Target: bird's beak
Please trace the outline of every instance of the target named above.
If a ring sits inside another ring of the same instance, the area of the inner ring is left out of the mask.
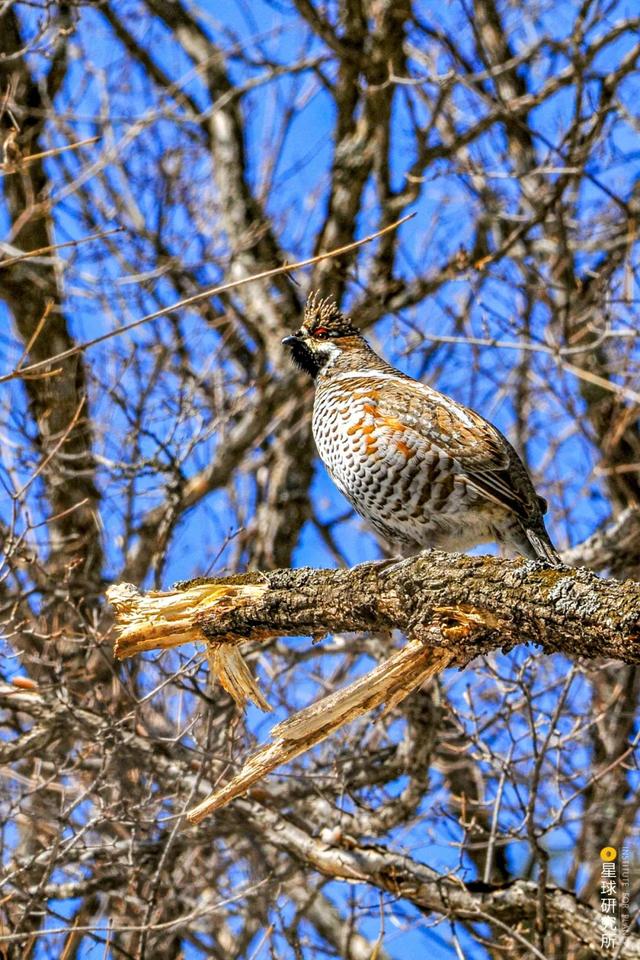
[[[299,337],[294,335],[290,335],[282,339],[282,345],[290,347],[299,341]]]

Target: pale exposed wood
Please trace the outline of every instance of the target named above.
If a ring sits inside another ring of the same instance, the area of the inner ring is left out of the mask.
[[[213,675],[242,708],[250,698],[265,712],[271,709],[259,690],[236,645],[229,643],[211,643],[201,629],[200,618],[203,614],[216,616],[224,609],[230,610],[256,600],[266,589],[266,585],[250,585],[203,583],[194,585],[184,590],[154,591],[142,594],[132,584],[122,583],[107,589],[107,598],[116,611],[116,627],[117,637],[114,647],[115,657],[124,659],[146,650],[171,648],[187,643],[206,643],[209,662]]]
[[[110,587],[107,596],[116,609],[116,656],[123,658],[145,650],[198,642],[206,644],[212,673],[242,707],[249,698],[264,710],[270,709],[240,653],[240,643],[259,642],[276,635],[399,628],[408,636],[408,643],[366,675],[277,724],[270,733],[273,740],[248,758],[237,776],[190,811],[189,819],[195,823],[241,794],[275,768],[306,752],[345,724],[384,704],[389,710],[429,678],[452,663],[465,664],[478,653],[527,641],[541,643],[548,652],[561,650],[569,655],[614,656],[635,663],[640,656],[640,583],[604,581],[585,570],[546,567],[541,564],[429,552],[406,560],[361,564],[350,570],[283,570],[218,579],[197,580],[164,592],[139,593],[130,583]]]
[[[386,703],[389,710],[452,661],[452,652],[426,647],[420,640],[412,640],[373,670],[346,687],[325,697],[273,727],[270,734],[275,740],[264,746],[246,760],[239,774],[188,812],[188,820],[197,823],[213,811],[227,805],[233,799],[247,792],[249,788],[274,769],[304,753],[349,722]]]

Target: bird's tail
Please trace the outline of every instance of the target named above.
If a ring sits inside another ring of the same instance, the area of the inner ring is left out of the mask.
[[[526,537],[526,545],[524,542],[520,549],[530,559],[540,559],[548,563],[553,566],[561,566],[562,562],[545,529],[539,530],[533,530],[530,528],[524,528],[524,532]],[[529,547],[528,551],[525,547]]]

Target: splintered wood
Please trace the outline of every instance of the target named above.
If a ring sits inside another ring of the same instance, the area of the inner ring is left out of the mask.
[[[263,710],[270,711],[270,707],[260,691],[240,652],[237,643],[211,643],[202,630],[202,621],[225,609],[236,608],[251,602],[264,593],[266,588],[263,584],[202,583],[168,591],[152,591],[142,594],[132,584],[122,583],[110,587],[105,594],[116,612],[114,654],[119,659],[125,659],[147,650],[171,648],[188,643],[205,643],[211,671],[223,687],[242,708],[250,699]]]
[[[344,688],[325,697],[273,727],[270,733],[271,740],[248,758],[237,775],[186,814],[191,822],[198,823],[208,814],[247,792],[250,787],[276,768],[303,754],[347,723],[384,704],[389,711],[428,679],[451,663],[454,655],[445,649],[426,645],[420,640],[412,639],[373,670]],[[201,583],[179,590],[141,594],[130,583],[110,587],[107,597],[116,610],[116,632],[115,655],[121,659],[146,650],[168,648],[191,642],[205,643],[212,672],[241,707],[249,698],[264,710],[270,710],[240,652],[238,638],[229,637],[227,642],[211,642],[202,630],[203,619],[211,621],[218,612],[250,603],[260,597],[268,587],[260,584],[221,584]]]
[[[426,647],[421,641],[412,640],[376,668],[346,687],[323,698],[273,727],[270,732],[273,742],[262,747],[246,760],[241,770],[235,777],[188,812],[187,817],[192,823],[198,823],[211,812],[226,805],[233,799],[247,792],[250,787],[277,767],[301,755],[347,723],[385,703],[389,711],[415,689],[450,663],[452,654],[440,648]]]

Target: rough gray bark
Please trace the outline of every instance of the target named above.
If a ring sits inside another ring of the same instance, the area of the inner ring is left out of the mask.
[[[430,551],[412,558],[361,564],[349,570],[293,569],[187,582],[177,586],[187,588],[193,583],[264,585],[266,589],[248,604],[196,617],[203,635],[212,641],[260,639],[265,636],[307,634],[316,636],[339,631],[399,629],[409,636],[418,637],[437,623],[441,624],[439,646],[448,646],[462,663],[490,649],[509,649],[519,643],[538,643],[546,653],[562,652],[568,655],[595,658],[612,657],[630,663],[640,662],[640,585],[634,581],[621,582],[601,579],[586,569],[552,568],[524,562]]]
[[[270,742],[248,757],[236,775],[187,813],[194,824],[249,791],[270,772],[305,753],[345,725],[384,704],[387,712],[448,665],[464,665],[478,654],[524,642],[538,643],[548,652],[563,652],[568,656],[635,658],[639,657],[640,583],[602,580],[586,570],[550,568],[539,563],[461,556],[431,551],[409,559],[360,564],[351,570],[285,570],[187,582],[170,591],[141,595],[130,583],[111,587],[107,594],[116,610],[116,655],[123,658],[143,651],[205,641],[212,672],[241,707],[251,698],[263,711],[270,708],[238,649],[243,641],[268,641],[272,636],[367,631],[379,634],[401,629],[409,641],[362,678],[332,692],[271,729]],[[624,740],[617,744],[618,754],[624,750]]]

